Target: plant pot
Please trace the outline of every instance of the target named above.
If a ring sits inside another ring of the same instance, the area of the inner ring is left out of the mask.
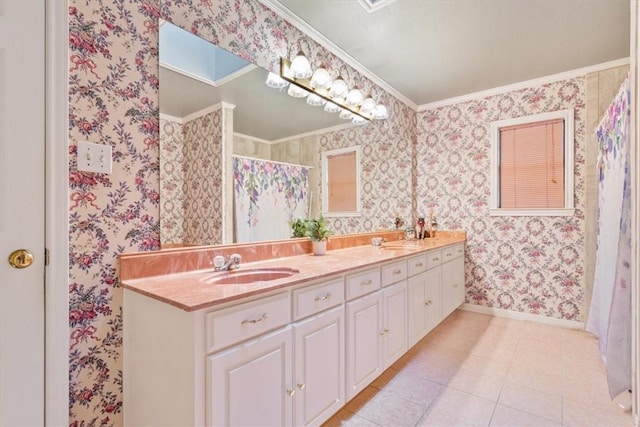
[[[326,251],[327,241],[325,240],[321,241],[312,241],[313,254],[316,255],[326,255]]]

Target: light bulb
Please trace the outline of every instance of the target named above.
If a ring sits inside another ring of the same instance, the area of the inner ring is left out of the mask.
[[[316,70],[313,74],[310,81],[310,86],[315,89],[330,89],[332,82],[331,77],[329,73],[326,69],[321,66],[321,67]]]
[[[289,70],[290,77],[298,79],[304,79],[308,78],[312,76],[312,71],[311,66],[308,60],[301,51],[300,51],[291,63]]]
[[[367,114],[371,113],[374,109],[376,105],[376,104],[372,97],[369,95],[362,103],[360,107],[360,112],[366,114]]]
[[[289,95],[295,98],[302,98],[306,97],[309,93],[308,91],[295,85],[291,84],[287,92],[288,94]]]
[[[345,100],[345,104],[349,107],[357,107],[361,105],[363,101],[363,96],[360,90],[356,88],[355,88],[348,92],[348,93]]]
[[[329,91],[329,96],[337,102],[341,103],[344,99],[348,93],[348,88],[346,84],[342,78],[339,75],[334,82],[333,82]]]
[[[267,86],[277,89],[281,89],[287,86],[289,83],[276,74],[272,72],[269,72],[266,82],[265,82]]]
[[[388,113],[387,109],[384,105],[380,104],[378,104],[375,108],[372,113],[373,118],[376,119],[384,119],[388,118]]]
[[[320,106],[324,105],[327,101],[315,94],[311,93],[307,98],[307,103],[312,106]]]
[[[342,109],[339,116],[342,120],[343,119],[347,120],[352,119],[353,115],[354,117],[353,113],[345,109]]]
[[[331,102],[327,102],[324,107],[324,111],[331,113],[336,113],[340,111],[341,109],[341,107],[340,107],[335,104]]]

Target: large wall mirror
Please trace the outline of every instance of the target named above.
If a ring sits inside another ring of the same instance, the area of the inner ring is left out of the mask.
[[[354,125],[317,107],[308,106],[303,99],[297,99],[266,85],[268,71],[247,62],[168,22],[163,22],[160,31],[160,104],[161,126],[160,138],[161,152],[161,238],[163,247],[231,243],[237,233],[224,235],[222,231],[233,218],[222,214],[233,200],[228,181],[233,180],[232,169],[225,169],[225,157],[230,154],[290,164],[301,164],[309,167],[310,211],[309,216],[317,216],[321,210],[320,201],[321,155],[314,135]],[[192,224],[201,231],[198,236],[184,234],[183,230]],[[198,143],[197,149],[183,150],[188,140]],[[184,164],[190,165],[193,170],[186,174],[182,169]],[[189,213],[184,212],[194,206]]]

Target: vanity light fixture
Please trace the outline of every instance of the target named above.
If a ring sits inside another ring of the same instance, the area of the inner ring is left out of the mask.
[[[324,111],[332,113],[340,113],[341,118],[351,119],[354,124],[363,124],[370,120],[380,120],[388,118],[388,110],[383,104],[376,104],[370,94],[365,98],[359,88],[350,89],[340,75],[332,83],[330,74],[322,64],[316,71],[312,70],[308,61],[300,51],[294,60],[290,61],[286,58],[281,58],[281,67],[280,74],[281,78],[290,84],[288,94],[295,97],[304,97],[308,95],[307,103],[314,106],[324,106]],[[309,64],[308,70],[305,64]],[[304,75],[307,77],[296,77]]]

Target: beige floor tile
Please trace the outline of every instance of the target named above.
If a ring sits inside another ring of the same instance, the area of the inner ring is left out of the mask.
[[[421,419],[415,427],[472,427],[475,425],[467,423],[461,421],[455,418],[449,416],[441,412],[433,410],[434,411],[428,411]]]
[[[331,418],[322,425],[325,427],[378,427],[378,425],[347,410],[343,409],[337,413]]]
[[[448,384],[449,387],[477,396],[493,401],[497,401],[503,386],[504,378],[493,376],[485,373],[465,370],[460,370],[452,377]]]
[[[564,401],[570,401],[576,403],[595,404],[608,405],[611,401],[608,390],[608,386],[606,378],[595,375],[592,376],[586,375],[582,377],[563,377],[563,384],[562,392]]]
[[[384,386],[383,391],[394,395],[398,397],[420,405],[426,409],[441,392],[444,386],[436,382],[425,379],[419,376],[414,375],[409,371],[403,370],[396,375]]]
[[[505,383],[500,396],[499,403],[506,406],[517,409],[545,418],[558,422],[562,422],[562,399],[561,394],[553,394],[540,392],[533,389],[509,383]]]
[[[492,341],[491,338],[477,341],[470,350],[471,354],[479,356],[506,364],[510,363],[514,356],[517,344],[517,342],[510,341],[506,344],[499,341]]]
[[[562,375],[563,371],[563,355],[562,351],[554,351],[544,348],[536,350],[528,345],[522,346],[519,344],[510,366],[519,365],[541,372],[554,375]]]
[[[528,365],[512,364],[509,369],[505,382],[533,389],[537,391],[557,394],[561,394],[563,390],[563,378],[561,374],[551,374],[534,369]]]
[[[466,424],[477,426],[488,426],[490,420],[497,402],[451,388],[446,388],[438,397],[431,406],[428,411],[429,413],[434,412],[438,414],[442,414]]]
[[[547,325],[534,322],[530,322],[526,321],[523,327],[523,334],[529,339],[544,342],[560,344],[564,341],[564,328],[560,327]]]
[[[516,409],[498,404],[495,410],[489,427],[562,427],[561,423],[544,418]]]
[[[590,404],[582,402],[578,403],[564,400],[563,405],[563,425],[567,427],[630,427],[633,426],[631,412],[624,412],[614,404],[603,406]]]
[[[426,407],[401,398],[396,395],[392,392],[383,389],[371,394],[363,394],[364,392],[354,398],[346,407],[346,409],[365,419],[381,426],[415,426],[425,412]],[[354,402],[357,398],[361,398],[358,402]]]
[[[459,366],[459,372],[468,371],[499,378],[504,379],[509,371],[509,364],[473,354],[468,354]]]
[[[372,382],[371,386],[378,389],[382,388],[401,371],[394,365],[383,372],[377,379]]]

